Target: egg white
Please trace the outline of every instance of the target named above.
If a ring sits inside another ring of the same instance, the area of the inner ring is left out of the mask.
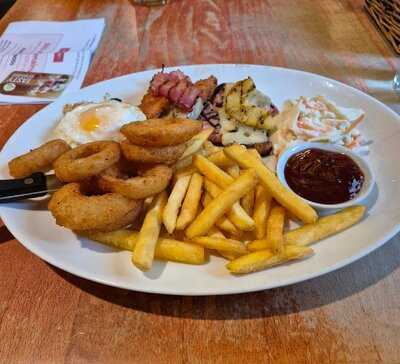
[[[65,140],[71,147],[90,142],[102,140],[107,140],[122,141],[124,137],[119,130],[125,124],[135,121],[145,120],[147,118],[139,108],[130,104],[113,100],[96,103],[85,103],[76,107],[72,110],[66,113],[54,130],[52,134],[52,138],[59,138]]]

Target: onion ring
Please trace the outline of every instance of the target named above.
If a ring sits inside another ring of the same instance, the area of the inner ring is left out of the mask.
[[[165,165],[157,165],[149,169],[139,176],[132,177],[125,179],[123,175],[113,167],[106,171],[106,172],[99,176],[98,181],[98,186],[101,191],[118,193],[128,198],[137,199],[143,199],[156,194],[164,190],[168,185],[172,176],[172,169]]]
[[[136,207],[126,214],[126,215],[121,218],[116,220],[105,227],[104,228],[85,230],[73,230],[79,235],[84,235],[88,234],[104,232],[108,232],[124,228],[134,223],[140,214],[142,210],[143,202],[143,200],[137,200],[138,203],[140,203],[140,208]]]
[[[126,222],[125,217],[131,219],[134,214],[133,209],[139,214],[142,205],[142,201],[132,200],[116,193],[109,193],[102,195],[86,196],[81,190],[81,185],[78,183],[70,183],[65,185],[53,194],[49,202],[48,207],[55,219],[57,224],[74,230],[102,230],[117,226],[119,221]]]
[[[120,148],[118,142],[108,141],[98,141],[96,142],[92,142],[81,145],[63,154],[55,161],[54,166],[55,174],[61,181],[68,182],[75,182],[83,180],[98,174],[110,167],[120,159]]]
[[[129,143],[129,141],[123,141],[120,145],[123,156],[129,161],[145,163],[163,163],[170,164],[174,163],[181,157],[184,152],[186,148],[185,143],[180,144],[172,146],[160,147],[145,147],[139,146]]]
[[[188,119],[150,119],[145,121],[133,122],[123,125],[120,130],[131,143],[146,147],[161,147],[182,144],[198,133],[202,130],[202,122]]]
[[[63,154],[71,149],[65,141],[60,139],[56,139],[46,143],[39,147],[27,153],[15,158],[8,163],[10,175],[15,178],[24,178],[36,172],[44,172],[51,169],[53,162]]]

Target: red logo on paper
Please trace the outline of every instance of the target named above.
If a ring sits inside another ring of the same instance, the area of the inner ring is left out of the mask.
[[[57,63],[63,62],[64,58],[64,54],[70,50],[70,48],[61,48],[60,50],[55,53],[54,54],[53,60],[56,64]]]

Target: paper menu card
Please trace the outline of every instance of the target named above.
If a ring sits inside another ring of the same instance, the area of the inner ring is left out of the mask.
[[[64,92],[76,91],[80,88],[90,63],[91,57],[99,44],[105,24],[104,18],[63,22],[27,21],[10,23],[0,38],[0,103],[43,103],[52,101]]]

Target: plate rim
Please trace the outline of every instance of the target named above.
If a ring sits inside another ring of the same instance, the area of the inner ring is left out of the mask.
[[[366,256],[370,253],[376,250],[389,241],[400,231],[400,222],[374,243],[358,251],[357,253],[345,258],[338,262],[330,265],[313,273],[289,278],[283,280],[278,283],[262,284],[248,288],[241,288],[237,289],[232,285],[229,290],[213,289],[204,290],[200,291],[196,290],[164,289],[148,287],[137,287],[133,288],[123,282],[118,283],[106,278],[99,278],[70,264],[65,264],[39,248],[33,244],[24,242],[19,233],[10,228],[8,218],[4,216],[3,209],[0,204],[0,216],[4,224],[17,241],[32,253],[49,264],[70,274],[98,283],[117,288],[146,293],[157,294],[163,294],[179,296],[199,296],[222,295],[245,293],[253,292],[287,286],[309,280],[343,268]],[[327,81],[348,89],[376,104],[388,111],[400,126],[400,116],[389,107],[379,100],[356,88],[331,78],[315,73],[289,68],[255,64],[218,63],[216,64],[204,64],[182,65],[170,67],[166,67],[165,70],[170,70],[188,67],[194,68],[207,67],[225,67],[229,68],[236,67],[262,68],[303,74],[309,77],[316,77],[320,80]],[[161,68],[135,72],[98,82],[85,87],[75,92],[67,94],[56,100],[57,104],[62,104],[62,100],[66,97],[73,97],[91,88],[95,88],[114,80],[120,80],[136,75],[153,72],[159,72]],[[20,125],[8,139],[1,150],[6,149],[11,140],[21,127],[33,117],[45,110],[55,102],[47,105],[37,112],[32,115]]]
[[[305,274],[294,279],[289,278],[277,284],[261,285],[256,287],[240,289],[233,289],[228,291],[214,290],[213,289],[201,291],[190,291],[175,289],[173,292],[168,289],[152,289],[150,286],[149,289],[133,288],[123,283],[118,283],[105,279],[98,278],[94,276],[89,278],[83,271],[75,269],[68,264],[54,262],[52,256],[45,253],[37,252],[35,247],[31,244],[22,243],[18,237],[19,233],[15,234],[8,227],[1,214],[0,216],[4,223],[11,233],[22,246],[45,262],[61,270],[73,275],[96,283],[127,290],[144,293],[169,295],[178,296],[206,296],[240,294],[255,292],[289,286],[316,278],[338,270],[357,261],[383,246],[387,242],[400,231],[400,223],[383,237],[373,244],[359,251],[359,253],[346,258],[319,271],[311,274]],[[109,247],[117,252],[119,250]]]

